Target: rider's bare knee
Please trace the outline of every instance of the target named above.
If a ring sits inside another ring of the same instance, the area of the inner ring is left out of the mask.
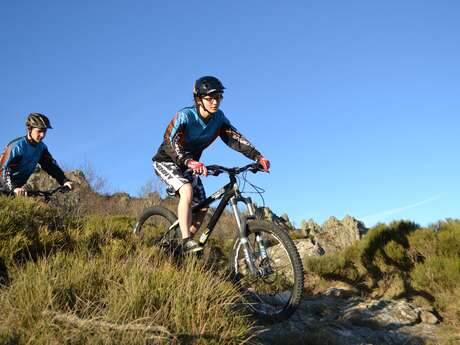
[[[186,183],[178,190],[180,197],[181,200],[184,201],[189,201],[191,204],[191,202],[193,198],[193,191],[191,183]]]

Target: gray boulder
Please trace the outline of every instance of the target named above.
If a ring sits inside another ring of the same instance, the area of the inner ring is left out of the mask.
[[[340,251],[362,238],[362,237],[368,230],[361,221],[347,215],[340,222],[336,217],[331,217],[325,221],[321,227],[321,230],[315,233],[315,238],[319,245],[324,249],[325,253]]]
[[[27,184],[30,188],[34,189],[47,190],[55,188],[59,185],[53,178],[41,169],[37,169],[29,178]],[[81,170],[73,170],[75,171],[65,172],[66,177],[73,181],[76,189],[90,190],[91,188],[84,174]]]
[[[308,238],[304,239],[299,239],[294,241],[304,266],[306,265],[306,261],[308,257],[316,256],[320,256],[324,254],[324,251],[318,243]]]
[[[300,230],[303,235],[303,236],[308,237],[315,238],[317,234],[321,231],[321,226],[320,226],[311,219],[307,221],[303,220],[301,223]]]

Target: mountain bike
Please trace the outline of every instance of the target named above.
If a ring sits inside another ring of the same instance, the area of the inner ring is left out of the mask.
[[[237,224],[236,233],[228,260],[228,267],[232,280],[236,283],[244,298],[246,304],[250,310],[264,319],[273,320],[282,320],[288,318],[296,309],[302,297],[304,275],[302,263],[296,247],[286,231],[267,221],[257,219],[254,205],[250,197],[244,197],[239,187],[239,176],[248,183],[246,176],[248,171],[255,173],[261,170],[259,164],[249,164],[242,167],[229,168],[217,165],[207,166],[208,174],[214,176],[224,173],[228,174],[229,182],[206,199],[192,208],[192,214],[198,210],[207,207],[215,201],[220,200],[219,204],[210,218],[199,238],[199,243],[204,247],[227,205],[231,206]],[[164,245],[177,244],[174,251],[178,250],[181,237],[179,222],[175,214],[167,208],[159,206],[144,209],[133,229],[134,233],[153,240],[155,244]],[[239,202],[245,204],[247,212],[241,212],[238,206]]]

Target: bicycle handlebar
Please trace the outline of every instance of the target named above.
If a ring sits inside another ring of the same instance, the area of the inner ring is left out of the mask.
[[[34,196],[49,197],[58,192],[65,193],[70,191],[70,189],[66,186],[60,186],[56,188],[55,189],[43,191],[44,190],[27,190],[27,195],[30,196]]]
[[[263,167],[258,163],[251,163],[241,167],[236,167],[230,168],[218,165],[210,165],[205,167],[208,171],[208,175],[215,176],[217,176],[224,172],[229,174],[230,175],[236,175],[241,173],[247,170],[252,171],[250,172],[255,173],[259,171],[264,171]],[[192,173],[193,171],[192,169],[188,169],[184,171],[186,172],[184,173]]]
[[[218,165],[212,165],[206,166],[209,175],[216,176],[218,176],[220,173],[225,172],[229,174],[230,175],[236,175],[241,173],[247,170],[252,171],[250,172],[255,173],[259,171],[264,171],[260,164],[256,163],[251,163],[242,167],[237,167],[229,168]]]

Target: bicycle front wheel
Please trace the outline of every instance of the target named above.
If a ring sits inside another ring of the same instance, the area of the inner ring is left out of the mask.
[[[250,310],[266,320],[282,320],[288,318],[296,309],[300,302],[302,294],[304,273],[302,263],[296,247],[292,240],[285,231],[266,221],[250,221],[247,225],[247,232],[248,242],[246,247],[238,237],[234,243],[229,262],[231,272],[237,283]],[[248,263],[249,259],[253,264]]]
[[[142,242],[148,245],[158,245],[165,248],[173,250],[178,247],[179,243],[181,237],[176,215],[168,209],[160,206],[156,206],[145,209],[139,217],[138,221],[134,227],[133,232],[139,236]]]

